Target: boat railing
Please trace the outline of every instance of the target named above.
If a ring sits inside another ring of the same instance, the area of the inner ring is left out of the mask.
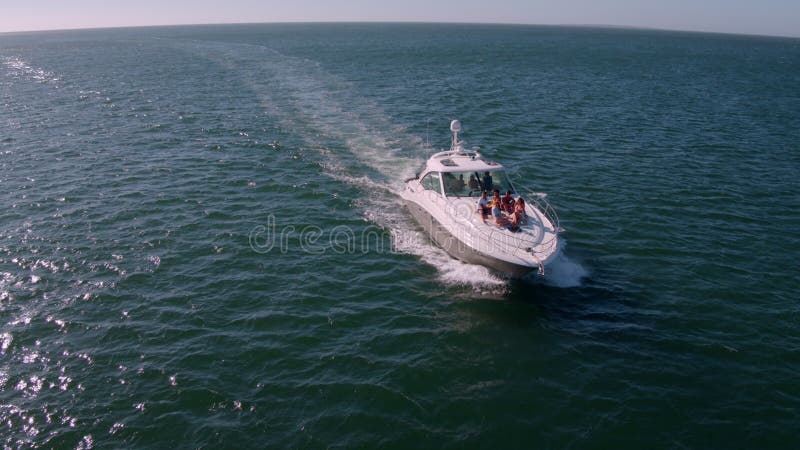
[[[547,199],[547,193],[535,192],[526,190],[527,194],[523,198],[542,213],[552,225],[555,232],[559,233],[564,230],[560,226],[560,220],[554,208]]]

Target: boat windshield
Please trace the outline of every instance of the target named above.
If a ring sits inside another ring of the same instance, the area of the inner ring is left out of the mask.
[[[498,189],[502,195],[509,189],[513,194],[516,194],[504,169],[485,172],[446,172],[442,173],[443,183],[445,191],[445,195],[449,196],[464,197],[479,197],[482,190],[486,190],[490,196],[493,189]]]

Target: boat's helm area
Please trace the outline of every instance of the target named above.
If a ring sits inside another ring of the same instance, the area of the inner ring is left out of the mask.
[[[490,198],[494,189],[498,189],[502,195],[509,190],[515,195],[515,191],[504,169],[480,172],[471,171],[457,172],[429,172],[421,179],[421,184],[425,190],[429,190],[441,194],[443,189],[444,195],[451,197],[480,197],[482,191],[485,190]]]

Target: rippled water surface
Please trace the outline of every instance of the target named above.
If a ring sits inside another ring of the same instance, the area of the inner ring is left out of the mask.
[[[475,447],[487,448],[610,447],[790,448],[800,446],[800,318],[797,256],[800,252],[800,39],[581,28],[456,25],[341,25],[257,25],[126,29],[0,35],[0,438],[8,448]],[[455,261],[425,240],[396,194],[435,148],[448,146],[448,120],[461,118],[467,143],[510,167],[515,180],[548,194],[565,228],[566,256],[543,280],[507,280],[485,269]]]

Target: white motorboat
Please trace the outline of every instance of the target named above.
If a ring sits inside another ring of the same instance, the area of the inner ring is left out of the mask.
[[[482,191],[487,191],[490,200],[495,189],[504,194],[509,190],[514,200],[522,195],[513,187],[502,164],[484,158],[476,151],[466,151],[458,137],[462,125],[457,119],[451,122],[452,142],[450,150],[434,154],[427,162],[422,172],[407,181],[401,195],[414,218],[427,232],[434,242],[455,258],[471,263],[479,264],[512,276],[520,276],[535,271],[544,276],[545,269],[560,253],[558,218],[545,198],[545,194],[538,193],[525,196],[524,214],[518,213],[484,214],[479,206]]]

